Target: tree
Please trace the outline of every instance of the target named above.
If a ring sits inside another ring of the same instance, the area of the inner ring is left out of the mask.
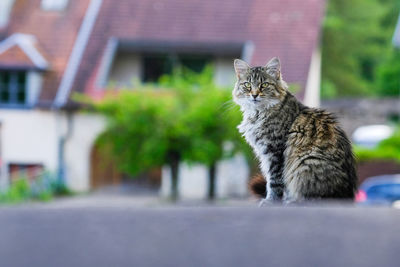
[[[399,97],[400,93],[400,50],[393,49],[387,59],[382,63],[377,70],[377,86],[379,90],[380,95],[385,96],[394,96]]]
[[[179,165],[181,161],[202,163],[208,166],[210,183],[209,198],[215,198],[215,174],[217,161],[225,157],[230,157],[237,151],[243,148],[242,139],[235,128],[240,121],[240,114],[237,109],[226,108],[227,103],[233,104],[231,100],[231,89],[217,87],[213,82],[213,67],[207,67],[203,73],[199,74],[183,69],[177,69],[170,75],[163,76],[157,85],[138,86],[130,90],[123,90],[116,94],[110,94],[103,100],[97,103],[85,100],[95,107],[97,111],[105,115],[108,119],[108,127],[99,140],[100,144],[111,144],[113,153],[119,168],[122,172],[134,175],[154,167],[161,166],[168,164],[171,170],[171,194],[173,199],[178,198],[178,175]],[[223,147],[226,142],[232,143],[228,151]]]
[[[190,145],[183,151],[183,160],[189,163],[195,162],[205,164],[208,168],[208,176],[209,181],[208,196],[211,200],[215,198],[216,188],[216,170],[217,162],[224,158],[230,157],[242,148],[243,139],[239,135],[236,127],[239,123],[241,118],[240,114],[237,108],[233,106],[231,92],[232,88],[223,88],[216,85],[213,80],[213,68],[209,66],[201,73],[196,73],[186,69],[181,69],[176,71],[171,75],[167,75],[161,78],[160,85],[172,88],[181,92],[186,92],[185,96],[191,96],[183,100],[188,102],[187,109],[183,117],[183,124],[190,129],[191,135]]]
[[[330,0],[328,4],[327,13],[323,28],[322,51],[322,96],[326,98],[342,96],[376,95],[381,92],[375,89],[376,73],[376,69],[382,62],[390,49],[391,41],[400,6],[397,0]]]
[[[108,119],[108,125],[107,129],[102,136],[99,141],[107,144],[111,144],[113,153],[117,160],[119,169],[123,172],[133,175],[137,174],[155,167],[167,164],[171,167],[171,172],[172,182],[171,195],[174,200],[178,197],[177,184],[179,163],[181,159],[181,152],[187,139],[184,129],[180,127],[180,121],[181,107],[178,100],[173,93],[163,90],[154,90],[154,88],[145,88],[141,87],[133,91],[122,91],[117,95],[109,95],[102,101],[94,104],[95,109],[99,112],[105,115]]]

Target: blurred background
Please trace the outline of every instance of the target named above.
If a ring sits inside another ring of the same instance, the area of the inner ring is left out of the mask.
[[[259,171],[253,154],[236,129],[242,116],[231,100],[231,92],[235,79],[233,60],[238,57],[254,65],[265,65],[273,56],[281,57],[283,78],[290,84],[290,90],[306,105],[323,108],[335,113],[344,129],[353,142],[357,160],[361,189],[357,197],[359,202],[394,204],[400,197],[400,134],[399,130],[400,106],[400,2],[396,0],[189,0],[1,0],[0,5],[0,203],[23,203],[33,201],[56,201],[70,199],[88,199],[94,195],[97,202],[136,200],[140,205],[169,202],[173,200],[202,202],[213,199],[222,205],[232,203],[253,203],[246,184]]]

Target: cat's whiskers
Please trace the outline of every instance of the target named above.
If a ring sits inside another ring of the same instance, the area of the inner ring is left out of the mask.
[[[232,101],[234,100],[229,100],[225,102],[226,103],[221,104],[220,109],[222,110],[223,114],[224,114],[234,109],[235,107],[236,109],[236,104]]]

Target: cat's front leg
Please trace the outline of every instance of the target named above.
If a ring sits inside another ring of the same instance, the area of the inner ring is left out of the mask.
[[[274,204],[274,202],[269,200],[265,198],[261,199],[258,205],[258,207],[264,207],[269,206]]]
[[[259,203],[259,207],[261,207],[270,206],[281,202],[283,197],[283,186],[282,184],[282,189],[277,190],[275,187],[273,190],[267,181],[266,187],[267,192],[266,190],[267,195],[266,198],[262,199]]]
[[[279,181],[282,179],[276,179],[272,178],[268,181],[267,182],[267,191],[266,200],[270,202],[274,202],[281,201],[283,197],[284,189],[284,185],[282,181]]]
[[[267,183],[266,188],[267,186],[267,194],[266,198],[262,199],[259,204],[259,207],[263,207],[273,205],[281,202],[283,198],[283,187],[282,185],[282,190],[272,189],[268,184],[270,183]],[[281,192],[282,191],[282,194]]]

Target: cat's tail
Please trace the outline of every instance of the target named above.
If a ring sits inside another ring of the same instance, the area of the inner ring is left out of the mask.
[[[249,188],[252,193],[256,196],[260,198],[265,198],[267,193],[266,190],[266,182],[265,178],[261,175],[260,174],[255,176],[249,181]]]

